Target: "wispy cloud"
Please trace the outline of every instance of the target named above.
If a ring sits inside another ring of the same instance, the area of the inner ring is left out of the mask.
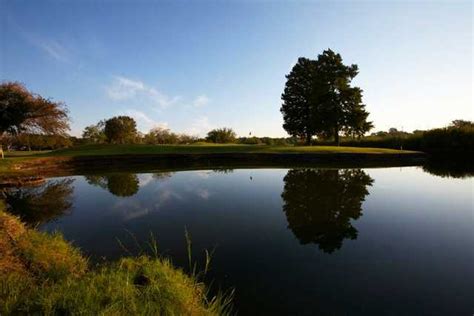
[[[35,32],[25,29],[10,16],[7,16],[7,23],[10,27],[18,32],[27,42],[41,50],[49,56],[54,59],[61,62],[70,62],[72,54],[70,50],[65,47],[64,43],[61,43],[57,40],[47,37],[41,35]]]
[[[36,44],[51,57],[57,60],[58,61],[64,62],[68,62],[70,59],[70,54],[68,51],[65,47],[54,40],[44,40],[38,39],[36,40]]]
[[[135,80],[120,76],[115,76],[113,81],[106,89],[107,96],[111,99],[117,101],[122,101],[134,98],[139,98],[144,99],[161,108],[165,108],[175,104],[182,98],[179,96],[175,96],[171,97],[163,93],[139,80]]]
[[[194,99],[193,104],[195,107],[199,107],[204,106],[208,104],[209,104],[210,100],[206,95],[200,95]]]
[[[180,96],[171,96],[140,80],[128,78],[123,76],[114,76],[112,82],[106,86],[106,93],[107,97],[114,101],[138,100],[143,104],[148,104],[156,108],[153,109],[164,109],[173,106],[186,106],[201,107],[210,103],[211,99],[205,94],[198,95],[198,96],[191,100],[186,101]]]
[[[129,99],[137,95],[137,92],[144,91],[145,87],[143,83],[139,81],[135,81],[124,77],[115,77],[113,83],[106,88],[108,97],[114,100],[124,100]]]

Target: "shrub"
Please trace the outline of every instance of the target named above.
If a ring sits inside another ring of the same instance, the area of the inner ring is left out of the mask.
[[[236,138],[236,134],[231,128],[227,128],[223,127],[225,128],[214,129],[208,132],[207,135],[206,140],[215,143],[231,143],[235,142]]]

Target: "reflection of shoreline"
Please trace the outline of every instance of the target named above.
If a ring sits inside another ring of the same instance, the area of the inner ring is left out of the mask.
[[[110,155],[58,157],[48,157],[29,159],[23,162],[16,162],[9,172],[9,176],[27,176],[33,174],[37,176],[61,176],[90,174],[96,172],[100,174],[120,172],[149,173],[159,170],[164,172],[186,170],[198,170],[222,168],[227,169],[265,167],[277,167],[281,168],[296,167],[310,167],[362,168],[377,167],[413,166],[422,164],[427,158],[426,154],[419,152],[399,152],[394,150],[390,153],[360,153],[340,152],[336,153],[330,152],[321,153],[301,152],[283,152],[275,153],[269,152],[251,153],[205,153],[193,154],[189,153]]]
[[[423,171],[435,176],[457,178],[470,178],[474,177],[474,165],[472,162],[472,157],[469,156],[464,159],[431,159],[427,161],[422,167]]]
[[[351,224],[351,219],[358,219],[362,214],[362,204],[368,193],[367,186],[371,186],[374,180],[361,169],[290,169],[284,179],[284,188],[282,193],[283,203],[283,210],[286,215],[289,227],[301,244],[313,243],[318,245],[321,250],[327,253],[331,253],[335,250],[341,248],[344,239],[357,239],[357,231]]]

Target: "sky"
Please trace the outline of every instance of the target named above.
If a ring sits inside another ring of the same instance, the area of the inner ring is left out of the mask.
[[[377,131],[393,127],[407,131],[444,126],[454,119],[473,119],[473,5],[471,1],[194,1],[65,1],[26,1],[0,0],[0,81],[21,81],[31,91],[67,104],[72,119],[71,134],[79,137],[85,126],[116,115],[128,115],[136,118],[140,131],[145,132],[156,126],[167,127],[173,131],[203,136],[212,128],[231,127],[241,136],[253,135],[279,137],[287,135],[282,127],[281,98],[287,74],[299,57],[315,58],[328,47],[341,54],[345,64],[358,64],[360,72],[352,83],[364,90],[364,102]]]

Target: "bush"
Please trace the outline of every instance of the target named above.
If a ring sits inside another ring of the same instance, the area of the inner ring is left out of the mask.
[[[262,141],[258,138],[254,136],[255,137],[245,137],[239,138],[239,143],[243,144],[247,144],[252,145],[262,144]]]
[[[184,134],[177,134],[172,132],[168,129],[158,127],[150,130],[143,138],[143,142],[146,144],[151,144],[155,145],[162,144],[186,144],[193,143],[197,141],[197,137]]]
[[[236,141],[236,133],[230,128],[218,128],[220,129],[215,129],[208,132],[206,139],[211,142],[216,143],[232,143]]]
[[[435,129],[425,132],[424,131],[421,148],[426,151],[433,153],[456,153],[469,152],[471,155],[474,151],[474,127],[470,126],[457,128],[458,127],[451,127]]]
[[[471,156],[474,155],[474,125],[466,121],[457,120],[450,126],[443,128],[439,128],[426,131],[416,131],[412,133],[406,133],[402,132],[394,133],[377,133],[373,135],[356,139],[345,137],[341,139],[341,146],[389,148],[396,149],[416,150],[438,155],[447,154],[463,154]],[[316,140],[313,144],[320,145],[330,145],[328,141]]]
[[[7,144],[7,148],[12,148],[18,150],[51,150],[70,147],[73,145],[72,138],[60,135],[52,135],[32,134],[22,133],[22,134],[11,136],[13,135],[5,136],[3,138],[3,142]]]

